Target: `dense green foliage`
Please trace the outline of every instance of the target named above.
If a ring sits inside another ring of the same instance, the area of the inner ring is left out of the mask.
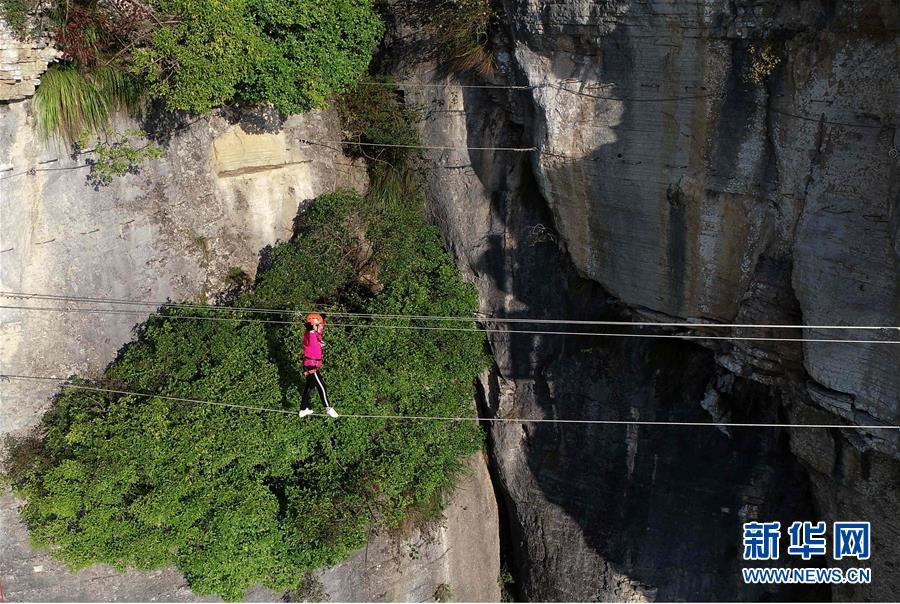
[[[132,69],[146,78],[151,93],[165,99],[169,108],[206,112],[235,98],[254,104],[271,103],[285,115],[323,106],[328,95],[348,89],[365,71],[382,32],[382,26],[369,0],[155,0],[154,7],[161,13],[179,16],[174,24],[157,29],[147,43],[134,51]]]
[[[175,320],[171,315],[212,316],[212,311],[171,309],[145,323],[138,341],[128,346],[106,373],[102,387],[152,394],[144,397],[65,388],[43,423],[44,438],[34,451],[14,450],[11,481],[27,502],[21,513],[37,543],[76,568],[99,562],[150,569],[172,561],[185,573],[195,591],[237,598],[250,586],[261,582],[272,588],[303,590],[304,571],[336,562],[364,543],[370,525],[399,526],[414,510],[432,507],[462,467],[462,459],[479,448],[482,435],[475,424],[343,417],[337,420],[316,416],[300,420],[296,415],[302,386],[301,318],[288,325],[253,322],[260,316],[239,310],[233,315],[247,321]],[[373,162],[374,191],[364,199],[349,191],[321,196],[298,220],[297,237],[274,248],[268,267],[258,275],[254,290],[243,294],[234,305],[303,310],[315,305],[363,313],[472,316],[478,304],[474,288],[464,285],[440,242],[437,230],[424,220],[421,186],[411,174],[389,179],[383,163]],[[377,328],[362,319],[330,319],[327,315],[324,374],[333,404],[344,414],[471,416],[472,380],[486,365],[480,333]],[[172,400],[163,396],[272,408],[285,414]],[[392,90],[380,100],[398,110],[401,106]],[[406,320],[382,320],[381,325],[410,326]],[[364,273],[377,275],[377,286],[358,278]],[[413,165],[408,150],[402,164]]]
[[[148,43],[134,50],[132,61],[128,68],[144,77],[151,95],[164,98],[169,109],[182,109],[204,113],[236,96],[236,85],[248,77],[260,56],[259,41],[261,33],[252,19],[248,19],[246,0],[162,0],[154,3],[163,13],[178,15],[177,23],[159,28],[150,36]]]
[[[400,102],[398,96],[399,92],[391,80],[384,78],[374,78],[369,82],[359,85],[353,93],[338,97],[336,104],[349,140],[367,144],[368,146],[350,145],[349,152],[372,159],[377,163],[387,162],[395,169],[405,171],[410,160],[416,157],[409,147],[419,145],[419,133],[417,125],[420,117],[416,110]],[[407,147],[373,147],[368,145],[403,145]]]
[[[284,114],[300,112],[311,108],[324,106],[327,97],[347,90],[366,73],[373,53],[382,36],[383,26],[372,5],[372,0],[254,0],[251,11],[264,34],[261,60],[249,79],[239,87],[241,99],[251,103],[270,102]]]
[[[418,124],[421,117],[417,109],[402,102],[400,91],[391,80],[382,78],[359,86],[352,94],[343,95],[337,99],[336,106],[341,116],[344,127],[346,140],[355,142],[347,145],[345,151],[369,160],[370,189],[369,197],[376,201],[376,207],[397,207],[403,204],[408,192],[416,190],[421,186],[419,176],[422,171],[421,156],[414,147],[420,144]]]
[[[29,0],[0,0],[0,8],[23,33],[31,21],[46,20],[64,59],[61,65],[51,68],[38,90],[42,108],[38,114],[44,132],[73,142],[84,128],[98,134],[109,124],[109,113],[116,109],[136,110],[142,98],[163,99],[168,109],[204,113],[232,101],[256,105],[270,103],[285,115],[325,106],[326,99],[353,86],[366,71],[384,28],[370,0],[156,0],[131,6],[126,12],[98,0],[55,0],[43,5],[34,19],[27,16],[36,10]]]

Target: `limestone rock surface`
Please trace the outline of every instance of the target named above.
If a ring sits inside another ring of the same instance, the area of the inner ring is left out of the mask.
[[[897,177],[898,5],[875,0],[853,2],[504,0],[491,43],[497,65],[490,84],[519,86],[510,90],[459,86],[486,82],[451,72],[438,51],[423,61],[421,49],[435,43],[417,1],[399,0],[391,66],[411,103],[424,108],[424,140],[431,146],[536,148],[536,152],[432,150],[432,211],[461,267],[477,286],[486,316],[824,325],[900,325],[900,190]],[[900,497],[900,440],[892,430],[686,428],[494,424],[491,430],[491,460],[508,537],[503,545],[521,598],[546,600],[817,599],[888,600],[900,586],[895,562],[900,533],[892,511]],[[900,347],[886,344],[597,338],[490,334],[496,369],[482,383],[483,411],[502,417],[570,418],[896,425],[900,416]],[[850,516],[871,520],[881,557],[871,563],[879,584],[822,588],[748,587],[740,582],[740,524],[751,519],[836,521]],[[656,334],[895,340],[897,332],[825,329],[654,330]]]
[[[16,101],[32,96],[40,80],[41,76],[51,62],[58,58],[59,53],[45,37],[23,40],[16,37],[10,29],[7,23],[0,18],[0,102]]]

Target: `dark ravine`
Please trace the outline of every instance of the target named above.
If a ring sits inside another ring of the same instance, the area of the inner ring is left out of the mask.
[[[432,155],[432,211],[461,267],[480,288],[483,312],[513,317],[680,318],[758,323],[898,324],[900,320],[897,164],[887,154],[896,139],[898,76],[888,65],[898,49],[899,11],[887,2],[818,3],[814,2],[618,2],[507,0],[495,4],[499,22],[492,41],[498,66],[492,83],[538,86],[531,90],[494,91],[405,87],[407,101],[423,107],[425,139],[432,145],[539,147],[541,154],[443,152]],[[490,461],[509,538],[506,550],[519,597],[531,600],[628,600],[890,599],[900,587],[897,559],[900,462],[895,433],[851,430],[641,428],[495,425],[490,432]],[[497,416],[809,423],[897,423],[900,357],[894,347],[749,343],[710,344],[632,339],[493,335],[490,343],[497,367],[481,383],[483,411]],[[870,520],[874,526],[873,584],[865,587],[748,587],[741,581],[741,522],[756,520]],[[383,62],[401,82],[478,83],[448,75],[437,58],[423,61],[420,50],[431,45],[420,2],[398,1],[392,13],[399,16]],[[780,65],[755,86],[744,78],[754,45],[779,48]],[[571,77],[574,87],[607,84],[606,99],[555,91]],[[768,332],[743,335],[829,337],[833,332]],[[859,72],[883,74],[880,82],[861,82]],[[656,104],[634,99],[664,98]]]

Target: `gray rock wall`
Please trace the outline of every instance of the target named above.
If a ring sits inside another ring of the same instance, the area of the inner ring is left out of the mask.
[[[895,145],[900,78],[896,78],[898,8],[888,2],[838,3],[832,11],[810,1],[792,9],[768,2],[740,3],[649,2],[620,3],[617,10],[584,3],[510,2],[515,39],[513,63],[535,89],[533,133],[543,153],[537,157],[537,178],[578,272],[600,284],[626,304],[676,316],[727,321],[736,317],[763,258],[790,263],[789,282],[805,324],[897,325],[900,321],[897,240],[897,159],[889,154]],[[852,405],[833,402],[851,420],[856,412],[889,423],[896,419],[900,356],[896,346],[808,344],[804,345],[804,366],[812,378],[827,389],[854,399]],[[775,47],[782,63],[759,85],[746,80],[753,61],[751,48]],[[806,337],[896,339],[886,333],[805,330]],[[767,313],[754,312],[746,322],[770,323]],[[589,23],[601,21],[600,36]]]
[[[896,156],[898,11],[890,2],[619,2],[506,0],[494,36],[496,83],[528,85],[528,90],[459,89],[454,84],[480,82],[449,77],[438,56],[422,62],[420,50],[432,44],[414,2],[398,1],[395,50],[389,63],[401,81],[447,84],[448,88],[405,87],[407,99],[423,108],[428,145],[537,147],[538,153],[433,151],[432,195],[435,218],[463,268],[479,287],[484,313],[520,317],[695,319],[766,324],[898,325],[898,197]],[[495,425],[491,431],[491,460],[510,534],[505,548],[522,598],[547,600],[692,599],[750,600],[796,598],[874,600],[892,597],[900,584],[897,568],[898,439],[895,431],[800,429],[697,429]],[[517,417],[824,423],[898,424],[898,347],[890,345],[745,342],[661,343],[657,341],[491,335],[497,369],[482,383],[484,412]],[[750,520],[848,519],[870,519],[874,528],[873,585],[857,588],[754,588],[740,583],[740,523]],[[766,337],[897,339],[895,333],[806,329],[717,332]],[[781,59],[770,71],[757,58],[768,47]]]

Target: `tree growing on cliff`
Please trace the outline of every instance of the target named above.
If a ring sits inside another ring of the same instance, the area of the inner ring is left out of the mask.
[[[335,563],[365,543],[366,528],[375,522],[397,527],[412,507],[427,505],[462,467],[462,459],[480,448],[480,432],[472,422],[441,424],[357,418],[298,420],[301,321],[288,325],[258,323],[252,313],[173,309],[142,324],[140,338],[126,348],[98,383],[72,382],[76,385],[147,394],[140,396],[65,387],[41,426],[46,437],[37,452],[19,459],[11,477],[17,493],[27,501],[21,512],[35,542],[76,569],[104,561],[118,568],[153,569],[172,562],[185,574],[194,590],[234,599],[259,582],[277,590],[293,589],[305,570]],[[476,293],[461,281],[434,228],[423,222],[419,205],[408,200],[404,207],[378,207],[350,192],[322,196],[302,218],[297,239],[275,247],[271,268],[259,275],[255,293],[245,294],[236,305],[296,308],[326,300],[335,307],[368,313],[444,315],[472,314],[476,308]],[[486,366],[480,334],[378,329],[366,325],[330,327],[327,358],[331,395],[346,414],[471,415],[472,380]],[[382,288],[377,295],[359,284],[355,267],[357,236],[333,237],[328,225],[361,225],[379,267]],[[185,402],[179,398],[274,409],[269,412]],[[234,320],[189,320],[186,316]]]
[[[291,313],[279,318],[289,323],[263,323],[248,308],[303,310],[326,302],[334,312],[473,316],[478,304],[475,289],[464,284],[440,241],[437,230],[425,221],[422,184],[412,173],[412,149],[391,164],[405,173],[388,178],[384,162],[373,161],[373,186],[366,198],[346,192],[320,196],[298,220],[295,238],[273,248],[252,290],[239,296],[229,312],[168,307],[141,326],[139,339],[125,348],[98,383],[75,380],[62,391],[40,427],[44,438],[12,450],[10,481],[26,503],[21,512],[34,541],[76,569],[98,562],[150,570],[172,562],[184,573],[195,591],[237,599],[249,587],[261,583],[273,589],[303,591],[304,571],[335,563],[364,544],[368,527],[374,524],[397,527],[409,517],[432,509],[463,466],[461,461],[481,446],[481,434],[474,422],[399,421],[379,418],[298,419],[302,320]],[[381,320],[381,327],[351,316],[329,322],[327,359],[330,393],[345,415],[471,416],[472,381],[487,366],[481,333],[412,330],[410,320]],[[395,90],[355,108],[359,125],[378,131],[383,144],[407,136],[416,113],[404,111]]]

